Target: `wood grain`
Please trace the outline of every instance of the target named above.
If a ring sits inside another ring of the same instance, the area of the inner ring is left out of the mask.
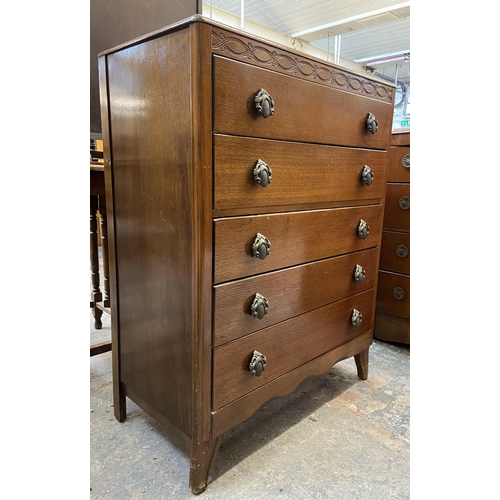
[[[406,318],[410,318],[410,276],[381,270],[379,272],[378,289],[376,305],[377,310],[380,310]],[[394,288],[400,287],[404,292],[404,297],[401,299],[397,299],[394,295]]]
[[[343,256],[319,261],[220,285],[214,287],[214,346],[218,346],[235,339],[343,298],[374,287],[377,276],[377,252],[375,248],[365,251],[357,252]],[[264,296],[269,302],[268,312],[261,320],[252,316],[251,305],[257,292]],[[365,271],[365,280],[361,283],[356,283],[353,278],[354,270],[358,263]]]
[[[402,197],[406,197],[410,198],[410,184],[402,183],[392,183],[387,184],[386,195],[386,199],[383,223],[384,228],[389,229],[397,229],[410,231],[410,208],[405,209],[401,208],[399,204]]]
[[[388,152],[387,173],[387,182],[410,182],[410,168],[406,168],[403,164],[402,160],[405,155],[410,154],[410,146],[406,147],[391,147]]]
[[[382,239],[380,259],[380,269],[405,274],[410,274],[410,234],[406,233],[389,231],[382,231]],[[400,245],[404,245],[408,249],[408,253],[406,257],[401,257],[397,254],[396,250]]]
[[[283,322],[214,349],[213,374],[214,385],[213,390],[213,409],[217,409],[281,375],[372,329],[374,288]],[[254,349],[267,357],[267,367],[261,376],[253,376],[248,368]],[[359,328],[355,328],[350,324],[353,307],[363,314],[363,322]]]
[[[385,189],[387,152],[363,149],[358,149],[241,137],[214,135],[214,208],[219,209],[255,207],[264,206],[270,207],[283,205],[341,201],[346,202],[382,198]],[[260,158],[272,169],[272,181],[265,187],[260,186],[254,179],[253,171],[256,163]],[[361,175],[365,164],[373,171],[374,181],[368,186],[362,182]]]
[[[214,55],[214,132],[219,133],[316,143],[363,147],[373,149],[386,149],[389,144],[392,126],[392,105],[299,79]],[[274,98],[275,110],[273,115],[265,119],[255,109],[255,96],[262,87]],[[372,135],[366,128],[366,120],[369,113],[375,114],[379,123],[379,131]]]
[[[381,233],[382,205],[297,212],[219,219],[215,220],[215,249],[214,282],[219,283],[334,256],[378,246]],[[252,244],[258,232],[271,240],[271,253],[263,260],[253,257]],[[366,239],[361,239],[357,234],[357,229],[360,219],[366,221],[371,231]]]

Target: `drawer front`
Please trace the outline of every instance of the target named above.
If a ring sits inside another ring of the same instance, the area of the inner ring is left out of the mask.
[[[349,297],[257,332],[218,348],[214,349],[213,370],[213,410],[217,409],[289,371],[342,344],[370,330],[373,323],[374,289]],[[251,374],[249,366],[254,349],[266,357],[266,368],[259,377]],[[356,328],[350,323],[354,308],[362,314],[362,323]]]
[[[387,182],[410,182],[410,147],[391,147],[388,152],[388,159]]]
[[[382,205],[370,205],[365,207],[354,207],[274,214],[216,219],[214,223],[215,228],[214,265],[214,283],[219,283],[266,272],[378,246],[381,235]],[[263,259],[255,256],[253,246],[260,246],[258,234],[266,238],[270,245],[270,253]],[[358,235],[358,228],[361,220],[367,223],[370,231],[364,240]]]
[[[410,274],[410,234],[397,232],[383,231],[382,234],[382,238],[380,258],[380,269],[406,274]]]
[[[374,287],[377,275],[377,248],[290,268],[220,285],[214,287],[215,314],[214,319],[214,345],[218,346],[246,335],[338,300]],[[259,318],[259,308],[266,310],[266,314]],[[363,270],[357,273],[355,278],[356,266],[360,266]],[[289,293],[298,289],[301,293]],[[252,305],[257,316],[252,312]]]
[[[318,84],[214,55],[214,132],[219,133],[317,143],[364,147],[372,149],[386,149],[390,142],[393,114],[391,104],[352,94]],[[271,95],[274,102],[274,113],[265,119],[255,107],[255,98],[262,87]],[[373,134],[366,128],[366,121],[370,112],[378,119],[378,131]]]
[[[377,309],[406,318],[410,318],[410,276],[401,274],[384,271],[380,271],[377,292]]]
[[[397,228],[409,230],[410,228],[410,184],[387,184],[386,197],[383,226],[389,228]]]
[[[214,177],[214,208],[221,209],[282,206],[292,204],[381,199],[385,190],[387,153],[383,151],[347,148],[222,135],[214,135],[215,172]],[[253,177],[256,166],[262,173],[261,184]],[[269,176],[268,167],[271,173],[271,182],[266,184],[265,176]],[[362,174],[367,165],[365,182]],[[260,159],[265,165],[259,164]]]

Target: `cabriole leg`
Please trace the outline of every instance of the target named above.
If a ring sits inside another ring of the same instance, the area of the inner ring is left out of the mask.
[[[355,362],[356,364],[358,377],[363,380],[367,379],[368,373],[369,347],[367,349],[354,356]]]

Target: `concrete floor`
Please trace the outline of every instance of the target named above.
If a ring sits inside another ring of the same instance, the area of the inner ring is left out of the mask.
[[[250,418],[224,435],[207,490],[197,497],[204,500],[269,499],[298,499],[379,500],[410,499],[410,348],[406,346],[375,341],[370,350],[369,378],[364,382],[358,379],[353,358],[338,363],[322,376],[306,380],[289,396],[267,402]],[[177,440],[131,401],[127,399],[127,420],[120,424],[113,415],[111,352],[90,358],[90,499],[195,499],[188,486],[189,458]],[[103,314],[103,330],[94,330],[91,316],[91,344],[110,338],[110,322],[108,314]]]

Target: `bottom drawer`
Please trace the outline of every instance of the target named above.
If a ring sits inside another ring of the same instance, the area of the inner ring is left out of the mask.
[[[213,410],[217,409],[289,371],[342,344],[372,329],[374,310],[374,289],[367,291],[333,303],[251,334],[218,348],[214,349],[213,388]],[[254,351],[261,353],[266,357],[266,368],[259,377],[251,374],[249,367]],[[354,308],[362,314],[361,324],[356,327],[351,323]]]
[[[379,275],[377,297],[376,308],[380,310],[406,318],[410,318],[410,276],[386,271],[379,271]]]

